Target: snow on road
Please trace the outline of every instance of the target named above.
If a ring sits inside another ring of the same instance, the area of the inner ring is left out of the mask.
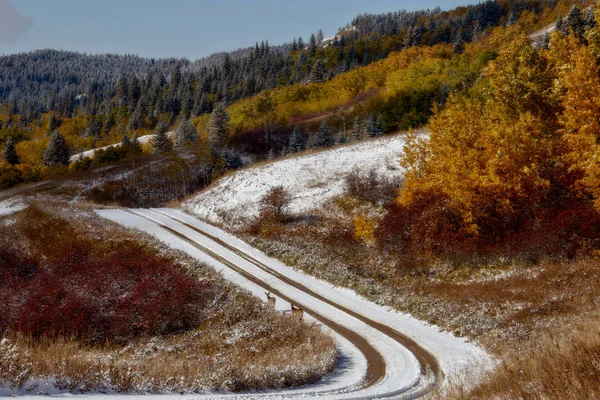
[[[344,192],[344,177],[356,167],[360,167],[362,171],[375,168],[377,172],[389,177],[401,177],[403,172],[398,162],[398,157],[403,151],[405,140],[402,134],[345,146],[304,156],[291,158],[239,171],[223,178],[211,187],[185,202],[183,208],[205,220],[215,223],[238,221],[246,221],[258,215],[260,199],[273,187],[283,185],[292,196],[290,211],[294,213],[306,212],[316,208],[332,198]]]
[[[492,364],[492,360],[483,350],[464,340],[443,332],[408,315],[395,312],[374,304],[346,289],[341,289],[290,268],[258,251],[237,238],[180,211],[165,209],[155,211],[134,210],[147,218],[120,210],[98,210],[99,214],[116,222],[148,232],[171,246],[212,265],[228,279],[242,286],[264,300],[263,289],[249,281],[221,262],[157,225],[162,224],[193,240],[197,244],[208,248],[261,280],[276,288],[298,302],[366,338],[384,358],[386,365],[386,374],[384,379],[374,386],[354,392],[365,374],[365,362],[352,345],[337,337],[344,360],[349,360],[344,368],[318,385],[300,389],[276,392],[274,396],[299,398],[319,394],[328,398],[373,398],[408,391],[413,395],[419,393],[429,385],[430,381],[422,376],[419,364],[415,356],[397,342],[380,331],[286,283],[212,240],[185,226],[183,222],[220,239],[265,264],[270,268],[344,307],[390,327],[414,339],[437,358],[448,380],[466,373],[468,379],[474,379],[476,374],[486,371]]]

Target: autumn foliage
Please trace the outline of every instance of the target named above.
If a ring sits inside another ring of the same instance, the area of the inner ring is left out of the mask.
[[[580,251],[593,251],[600,248],[600,171],[599,167],[600,143],[600,84],[597,55],[593,50],[598,28],[588,30],[589,45],[570,35],[553,33],[548,48],[534,48],[527,36],[517,30],[509,30],[505,33],[508,44],[503,47],[498,57],[484,69],[484,75],[467,95],[452,95],[444,110],[437,112],[430,122],[430,136],[411,135],[402,162],[406,170],[405,184],[387,218],[380,226],[379,236],[384,242],[392,237],[403,246],[439,255],[466,246],[469,252],[497,250],[522,251],[525,247],[538,249],[543,254],[572,256]]]
[[[204,298],[211,289],[209,284],[200,282],[177,267],[173,260],[153,254],[147,249],[132,241],[118,240],[111,243],[99,243],[90,235],[66,220],[54,217],[36,208],[29,208],[14,230],[23,233],[20,239],[28,244],[29,252],[17,245],[0,240],[0,331],[10,330],[32,336],[53,338],[62,337],[80,339],[88,343],[123,342],[140,335],[163,335],[195,328],[203,319]]]

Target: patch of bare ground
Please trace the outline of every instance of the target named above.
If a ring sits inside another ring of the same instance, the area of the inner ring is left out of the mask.
[[[51,391],[85,392],[190,393],[211,390],[245,391],[253,389],[282,388],[316,382],[335,368],[338,359],[335,342],[316,325],[303,323],[290,315],[276,312],[248,293],[227,282],[214,270],[137,232],[129,231],[96,216],[85,207],[67,207],[61,202],[33,205],[27,210],[0,219],[0,250],[19,261],[21,275],[11,278],[22,287],[10,313],[1,317],[0,342],[0,390],[16,393]],[[147,305],[142,301],[122,301],[112,314],[97,309],[89,298],[100,300],[116,291],[119,298],[144,299],[142,289],[159,303],[166,301],[186,307],[188,325],[167,329],[169,318],[178,315],[177,309],[159,308],[166,319],[141,318]],[[40,293],[44,295],[44,307],[55,314],[33,331],[19,323],[19,308]],[[177,283],[177,289],[152,286],[162,281],[155,274],[145,275],[145,269],[135,265],[127,270],[106,267],[122,254],[126,262],[135,262],[132,251],[148,262],[170,273]],[[65,308],[75,312],[81,307],[98,313],[97,320],[107,324],[94,331],[92,338],[88,329],[75,329],[81,321],[69,320],[70,313],[60,314]],[[120,318],[134,318],[130,322],[136,329],[115,339],[111,325],[116,314]],[[68,286],[63,284],[56,260],[68,263]],[[38,273],[51,278],[53,291],[34,283]],[[67,249],[74,247],[87,252],[88,257],[79,258]],[[127,274],[126,281],[112,279],[110,275],[120,276]],[[40,326],[56,327],[46,333]],[[199,299],[198,304],[187,304],[191,300]],[[60,326],[59,318],[68,319]],[[80,261],[88,264],[80,269]],[[69,335],[59,334],[69,330]]]

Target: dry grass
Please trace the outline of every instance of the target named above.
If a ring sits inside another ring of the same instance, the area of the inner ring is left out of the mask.
[[[182,393],[218,390],[240,391],[254,389],[287,387],[315,382],[331,371],[337,365],[337,349],[332,339],[321,331],[319,326],[302,323],[290,315],[276,312],[246,292],[226,282],[212,269],[141,234],[127,230],[95,216],[84,208],[66,208],[60,203],[36,206],[59,219],[82,237],[92,238],[101,246],[116,249],[124,243],[135,243],[162,260],[171,260],[188,274],[211,287],[201,305],[203,317],[200,324],[186,331],[159,336],[139,335],[124,342],[85,342],[65,337],[29,336],[12,329],[0,332],[0,336],[9,339],[3,343],[12,349],[11,357],[0,358],[0,387],[11,387],[15,391],[39,390],[79,392],[90,391],[156,393],[173,392]],[[22,219],[32,215],[31,210],[0,219],[0,235],[6,238],[9,231],[13,241],[23,241],[22,246],[27,246],[27,235],[19,230],[27,222]],[[43,258],[43,250],[39,248],[30,252],[31,257]]]
[[[524,351],[513,350],[503,357],[503,363],[474,387],[465,382],[454,382],[447,390],[437,392],[428,397],[433,400],[444,399],[454,400],[473,399],[537,399],[541,400],[552,399],[595,399],[600,398],[600,327],[596,322],[587,322],[574,326],[565,324],[563,331],[545,334],[529,342]]]
[[[331,202],[311,218],[296,218],[295,222],[278,226],[276,232],[260,230],[255,235],[245,234],[249,242],[288,264],[336,284],[351,288],[373,301],[390,306],[437,325],[458,336],[465,336],[481,344],[505,363],[500,369],[470,393],[460,382],[452,393],[445,393],[441,398],[520,398],[529,399],[598,398],[600,329],[594,322],[600,310],[600,264],[597,259],[516,261],[499,258],[489,263],[447,263],[425,256],[408,264],[402,255],[357,238],[354,234],[353,218],[358,214],[376,221],[382,212],[381,208],[344,197]]]

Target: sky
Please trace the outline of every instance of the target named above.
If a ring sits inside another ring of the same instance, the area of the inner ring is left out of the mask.
[[[460,5],[477,4],[477,0],[252,0],[0,0],[0,54],[10,54],[48,48],[93,53],[133,54],[149,58],[184,57],[193,60],[216,52],[233,50],[254,45],[256,41],[268,40],[271,45],[289,42],[295,37],[302,36],[305,40],[314,32],[323,29],[325,36],[331,36],[348,23],[358,14],[433,8],[439,6],[446,10]]]

